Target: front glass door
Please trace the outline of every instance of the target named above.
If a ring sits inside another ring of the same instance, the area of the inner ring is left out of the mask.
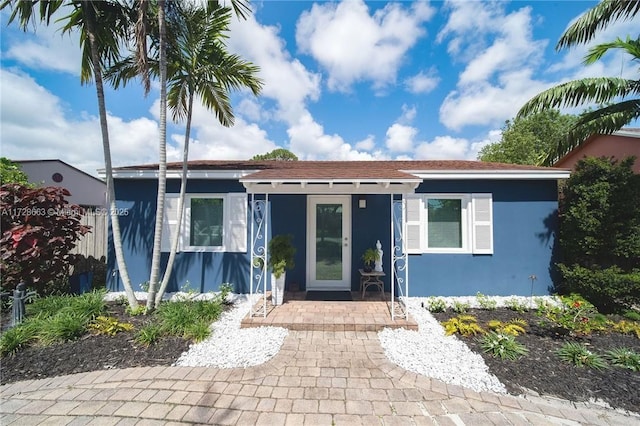
[[[307,290],[350,290],[350,252],[351,248],[350,239],[350,196],[309,196],[308,207],[309,218],[308,223],[308,248],[307,269],[308,273]]]

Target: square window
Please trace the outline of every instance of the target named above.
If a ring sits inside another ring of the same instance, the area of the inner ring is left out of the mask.
[[[193,247],[221,247],[223,244],[223,215],[224,207],[222,198],[204,198],[192,197],[190,200],[190,226],[189,245]]]
[[[449,199],[431,198],[427,200],[427,244],[428,248],[444,248],[459,249],[463,248],[463,236],[462,199]]]

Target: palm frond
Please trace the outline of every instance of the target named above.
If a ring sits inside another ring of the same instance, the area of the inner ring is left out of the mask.
[[[634,0],[604,0],[584,14],[563,33],[556,46],[556,50],[588,42],[595,36],[596,32],[606,27],[609,23],[613,21],[630,19],[640,12],[640,1]]]
[[[576,124],[568,133],[564,139],[560,141],[556,147],[543,161],[541,165],[550,166],[595,134],[610,134],[621,129],[631,121],[640,117],[640,99],[634,99],[632,100],[624,101],[588,112],[582,115]]]
[[[629,37],[625,40],[618,38],[612,42],[599,44],[591,48],[583,60],[584,65],[589,65],[594,63],[601,59],[603,55],[612,49],[619,49],[623,50],[637,60],[640,60],[640,39],[633,40]]]
[[[640,81],[620,78],[604,77],[588,78],[567,82],[551,88],[540,93],[523,105],[517,115],[517,117],[524,117],[543,110],[553,108],[572,107],[579,106],[585,103],[605,104],[616,98],[640,94]]]

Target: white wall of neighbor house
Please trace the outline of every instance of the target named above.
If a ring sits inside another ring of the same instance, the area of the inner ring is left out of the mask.
[[[70,203],[86,206],[106,207],[106,183],[75,168],[61,161],[55,160],[34,160],[32,161],[16,161],[28,176],[30,182],[44,186],[60,186],[69,190],[71,196],[67,198]]]

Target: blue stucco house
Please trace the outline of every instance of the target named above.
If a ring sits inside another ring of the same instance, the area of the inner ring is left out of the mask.
[[[177,291],[188,283],[191,289],[204,292],[217,290],[222,283],[231,283],[236,292],[252,293],[270,290],[270,279],[257,260],[268,256],[266,243],[272,235],[290,234],[297,249],[295,267],[286,274],[286,287],[307,290],[359,290],[362,252],[381,241],[385,290],[397,295],[423,296],[486,295],[529,295],[531,290],[531,276],[535,275],[534,294],[547,294],[553,285],[549,267],[552,263],[558,199],[557,181],[569,177],[569,171],[562,169],[465,161],[190,161],[183,223],[179,228],[176,219],[181,163],[168,164],[162,262],[167,260],[172,236],[180,229],[178,253],[169,291]],[[149,279],[157,189],[157,164],[116,168],[114,172],[115,189],[126,262],[134,286]],[[110,243],[108,285],[111,290],[122,290]]]

